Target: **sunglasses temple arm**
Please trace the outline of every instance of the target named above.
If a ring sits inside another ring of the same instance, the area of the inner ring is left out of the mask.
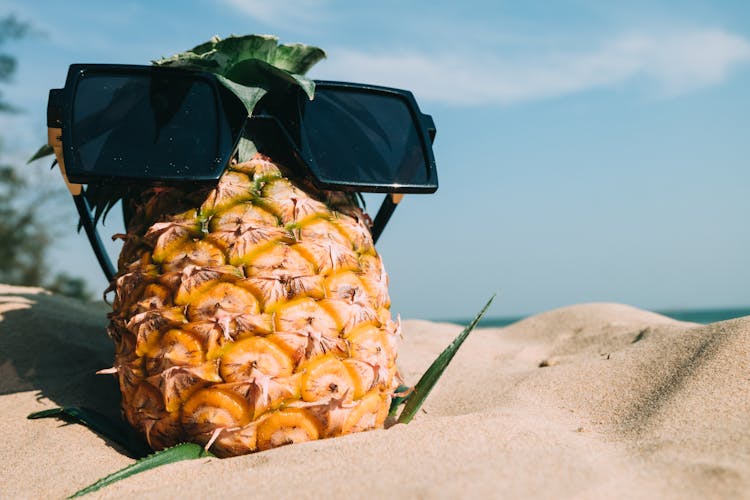
[[[62,131],[60,127],[60,106],[59,102],[62,96],[62,89],[51,89],[48,106],[48,143],[53,149],[61,174],[74,200],[80,218],[80,222],[86,233],[89,241],[101,268],[110,283],[114,277],[115,269],[106,252],[94,223],[89,206],[83,194],[83,185],[69,182],[66,171],[62,146]]]
[[[386,197],[380,207],[373,223],[372,231],[373,243],[377,243],[377,242],[385,227],[395,210],[398,204],[403,198],[403,193],[389,193]]]
[[[89,241],[101,268],[110,283],[115,275],[115,269],[105,250],[99,234],[94,223],[88,203],[83,195],[79,194],[73,196],[74,201],[80,217],[81,224],[85,231]]]

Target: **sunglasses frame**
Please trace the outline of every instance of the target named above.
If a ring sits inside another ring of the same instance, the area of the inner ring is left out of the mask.
[[[69,68],[64,89],[51,89],[48,104],[48,127],[51,116],[55,116],[62,133],[66,165],[69,171],[74,164],[82,163],[73,145],[77,143],[73,118],[75,98],[81,82],[91,75],[124,76],[162,76],[167,78],[182,79],[188,78],[195,82],[199,81],[210,87],[213,100],[212,105],[220,118],[215,125],[219,128],[217,136],[231,137],[231,148],[217,148],[215,166],[210,172],[186,177],[180,174],[168,176],[124,175],[110,176],[93,173],[86,174],[80,167],[78,175],[68,175],[69,180],[74,183],[87,184],[102,184],[110,181],[140,183],[160,183],[169,184],[211,182],[217,180],[226,168],[234,153],[242,133],[246,115],[238,98],[230,91],[211,73],[168,67],[137,65],[103,64],[72,64]]]
[[[315,80],[316,90],[345,89],[395,97],[406,103],[416,128],[428,170],[426,182],[418,185],[412,184],[352,182],[338,182],[330,180],[321,180],[317,175],[313,156],[303,151],[304,147],[292,138],[292,133],[277,117],[271,107],[264,107],[262,99],[251,117],[245,117],[243,125],[234,139],[234,146],[217,175],[183,180],[173,178],[148,180],[137,178],[143,184],[178,184],[217,181],[236,152],[239,141],[243,134],[255,140],[255,136],[265,135],[272,143],[281,140],[285,143],[283,148],[304,171],[317,188],[341,191],[387,193],[374,219],[372,229],[373,243],[378,240],[404,193],[434,193],[438,188],[436,166],[431,145],[434,140],[436,130],[432,117],[420,111],[415,98],[410,91],[374,85],[337,81]],[[211,83],[217,100],[222,92],[228,92],[213,74],[199,71],[151,66],[107,64],[74,64],[70,66],[64,89],[50,89],[47,112],[48,130],[48,143],[53,149],[64,180],[73,198],[80,217],[80,223],[85,231],[102,270],[110,283],[116,274],[116,270],[104,248],[83,188],[83,184],[102,184],[108,181],[127,181],[127,178],[104,176],[77,179],[90,182],[71,182],[66,171],[65,157],[75,152],[65,149],[64,145],[72,128],[71,109],[78,83],[86,72],[92,70],[104,70],[114,73],[127,74],[153,72],[171,73],[177,77],[189,70],[192,77],[204,78]],[[282,114],[292,117],[292,124],[303,122],[301,107],[306,104],[307,99],[303,92],[297,92],[297,102],[287,98]]]
[[[424,183],[414,184],[353,181],[337,181],[333,179],[322,179],[313,154],[305,148],[300,139],[294,139],[290,128],[298,127],[304,129],[304,111],[306,106],[315,106],[315,100],[310,101],[303,92],[299,92],[296,100],[290,98],[280,106],[265,106],[262,99],[245,124],[245,134],[254,140],[264,134],[271,133],[272,141],[277,144],[284,143],[284,151],[294,156],[295,163],[302,165],[314,185],[321,189],[357,192],[392,193],[434,193],[438,188],[437,171],[432,146],[436,133],[436,127],[431,116],[421,112],[412,91],[368,84],[323,80],[315,80],[316,94],[331,90],[346,90],[394,98],[406,104],[418,137],[428,172]],[[286,120],[280,120],[277,116],[285,116]]]

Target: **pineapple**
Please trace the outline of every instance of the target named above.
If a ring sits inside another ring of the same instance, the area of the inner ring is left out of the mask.
[[[386,275],[369,233],[368,218],[348,194],[299,189],[272,160],[257,153],[250,161],[232,164],[216,187],[207,192],[186,193],[175,189],[158,188],[145,192],[133,218],[121,254],[109,331],[116,345],[115,363],[122,395],[122,410],[129,423],[141,432],[156,450],[184,441],[212,444],[212,451],[224,457],[293,443],[382,427],[399,377],[395,365],[399,324],[391,319]]]
[[[127,421],[143,435],[153,449],[161,449],[185,441],[200,443],[221,457],[242,454],[294,443],[383,427],[399,377],[396,368],[396,344],[400,334],[400,324],[391,318],[387,277],[372,241],[369,217],[360,209],[354,194],[317,190],[272,159],[257,153],[232,162],[215,187],[191,190],[172,187],[150,188],[130,198],[132,213],[111,290],[115,291],[108,332],[115,344],[115,368],[122,395],[122,411]],[[207,51],[205,44],[193,49],[196,54]]]

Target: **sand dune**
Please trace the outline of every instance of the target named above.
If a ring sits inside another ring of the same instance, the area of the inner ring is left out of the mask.
[[[269,498],[474,498],[737,498],[750,496],[750,317],[705,326],[680,322],[620,304],[583,304],[547,312],[503,328],[477,329],[465,344],[413,423],[384,430],[286,447],[234,459],[205,459],[171,465],[135,476],[91,496],[189,497],[226,496]],[[117,393],[113,378],[92,373],[111,364],[112,348],[104,332],[106,308],[50,295],[38,289],[0,286],[0,407],[3,417],[0,498],[62,497],[132,462],[117,449],[85,428],[49,420],[27,421],[26,414],[53,406],[84,405],[117,415]],[[412,384],[461,327],[414,320],[405,322],[399,361],[405,379]]]

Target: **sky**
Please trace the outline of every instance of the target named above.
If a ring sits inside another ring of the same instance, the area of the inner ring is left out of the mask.
[[[438,130],[434,146],[441,188],[433,195],[407,195],[377,244],[390,277],[392,310],[405,318],[447,319],[471,317],[494,292],[498,296],[488,315],[499,317],[526,315],[583,302],[618,302],[653,310],[750,306],[750,1],[714,0],[604,2],[591,0],[410,1],[278,0],[92,1],[4,0],[0,15],[12,13],[33,26],[35,33],[23,40],[6,43],[3,48],[20,60],[14,81],[2,88],[4,96],[25,112],[0,118],[4,160],[22,164],[46,139],[45,113],[48,88],[62,87],[69,63],[146,63],[187,49],[216,35],[263,33],[278,35],[282,43],[300,42],[323,47],[329,56],[309,72],[312,77],[388,85],[413,90],[423,112],[432,114]],[[72,202],[64,200],[51,213],[59,232],[51,258],[55,267],[86,278],[97,293],[107,286],[83,235],[74,234],[77,221]],[[40,182],[62,183],[45,165],[31,170]],[[102,235],[122,231],[113,216],[102,229]]]

